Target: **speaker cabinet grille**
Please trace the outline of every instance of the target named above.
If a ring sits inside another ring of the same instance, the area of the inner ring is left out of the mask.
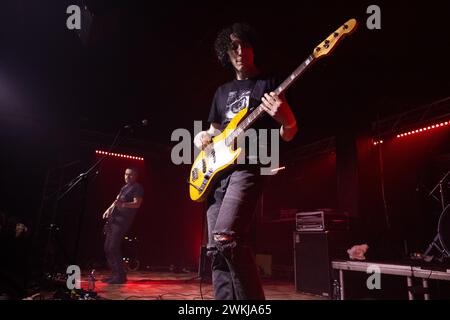
[[[336,231],[323,231],[319,232],[294,232],[294,250],[295,280],[296,290],[300,292],[332,297],[332,289],[333,273],[331,267],[331,261],[334,259],[341,259],[345,258],[348,247],[348,233]]]

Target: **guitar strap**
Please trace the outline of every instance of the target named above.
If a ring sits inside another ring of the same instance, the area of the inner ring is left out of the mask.
[[[250,112],[258,106],[261,102],[261,98],[265,92],[266,88],[266,81],[260,79],[258,80],[257,80],[255,85],[251,93],[250,92],[249,110]]]

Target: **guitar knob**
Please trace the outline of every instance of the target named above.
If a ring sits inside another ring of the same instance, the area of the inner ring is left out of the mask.
[[[324,46],[325,49],[328,49],[329,47],[328,43],[327,45],[326,43]]]
[[[339,33],[335,32],[334,35],[335,38],[338,37]]]
[[[316,50],[318,52],[322,49],[319,47],[317,47]]]
[[[348,25],[344,24],[343,28],[344,26],[344,29],[348,29]]]
[[[326,45],[328,45],[330,41],[328,40],[326,40],[324,41]]]

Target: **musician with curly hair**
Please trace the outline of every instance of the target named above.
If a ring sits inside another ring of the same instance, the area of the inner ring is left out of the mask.
[[[253,251],[250,244],[250,232],[258,199],[262,191],[263,181],[258,165],[252,165],[253,161],[243,164],[239,164],[222,176],[215,184],[207,200],[208,242],[208,254],[212,259],[212,274],[215,299],[246,300],[264,300],[265,296],[258,273]],[[297,133],[296,118],[285,98],[273,92],[276,88],[276,80],[263,74],[258,67],[257,55],[259,51],[258,36],[248,24],[236,23],[219,32],[215,42],[215,49],[218,59],[222,65],[233,73],[234,79],[218,88],[215,93],[208,119],[210,126],[208,130],[198,133],[193,140],[196,148],[203,149],[211,142],[211,138],[221,132],[235,115],[245,107],[250,112],[261,103],[266,114],[254,123],[254,128],[276,128],[284,141],[291,141]],[[258,155],[246,154],[248,159]]]

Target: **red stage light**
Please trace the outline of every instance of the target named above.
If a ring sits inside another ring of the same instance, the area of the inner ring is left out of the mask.
[[[374,146],[375,145],[382,144],[383,142],[383,140],[379,140],[377,141],[373,141]]]
[[[445,126],[449,124],[449,121],[444,121],[446,122],[437,123],[430,126],[429,126],[414,130],[398,134],[397,133],[397,138],[399,138],[404,137],[409,135],[413,135],[417,133],[422,133],[429,130],[439,128]]]
[[[127,159],[131,159],[135,160],[144,161],[144,159],[143,157],[139,157],[128,155],[116,153],[112,153],[99,150],[96,150],[95,153],[97,154],[101,154],[103,155],[117,157]]]

